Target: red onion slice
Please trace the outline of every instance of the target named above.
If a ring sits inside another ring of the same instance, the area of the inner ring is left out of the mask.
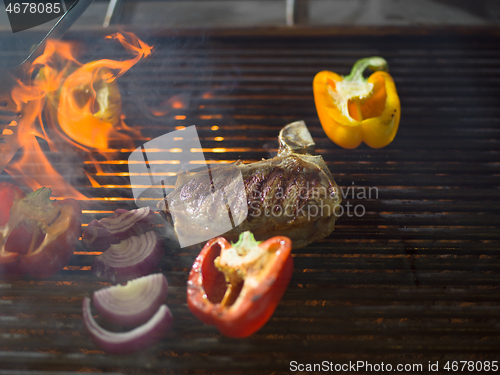
[[[112,245],[104,252],[95,258],[92,267],[92,272],[97,276],[115,282],[124,282],[139,277],[147,275],[154,271],[163,256],[165,251],[163,245],[154,231],[150,231],[137,236],[133,236],[126,239],[117,244]]]
[[[157,311],[151,319],[144,324],[128,332],[111,332],[100,327],[94,319],[91,312],[91,299],[86,296],[83,300],[82,309],[83,323],[95,344],[101,349],[109,353],[116,354],[130,354],[144,349],[157,343],[167,336],[173,322],[173,318],[170,310],[167,305],[162,305]]]
[[[100,317],[108,321],[127,326],[137,326],[146,322],[152,317],[161,305],[166,303],[168,291],[168,284],[167,280],[163,274],[158,273],[131,280],[125,285],[116,285],[96,291],[93,295],[93,300],[94,306]]]
[[[148,231],[155,222],[156,218],[155,213],[148,207],[144,207],[139,209],[131,210],[117,209],[112,216],[97,220],[93,220],[84,230],[82,236],[82,242],[90,248],[100,251],[104,251],[109,248],[111,244],[116,244],[128,237]]]

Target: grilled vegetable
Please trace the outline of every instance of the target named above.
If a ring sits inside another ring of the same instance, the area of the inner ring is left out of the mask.
[[[382,148],[392,142],[397,132],[401,115],[399,99],[393,79],[387,72],[388,68],[387,62],[382,58],[376,56],[359,60],[354,65],[351,72],[348,76],[341,76],[335,73],[328,71],[319,72],[314,78],[313,87],[316,109],[323,128],[328,137],[339,146],[348,149],[354,149],[364,142],[372,148]],[[366,68],[377,71],[367,79],[364,78],[363,73]]]
[[[82,236],[82,242],[88,247],[95,250],[104,251],[109,248],[112,244],[116,244],[129,237],[135,234],[140,234],[145,232],[153,226],[155,219],[154,212],[148,207],[131,210],[117,209],[112,216],[103,218],[99,220],[93,220],[84,230]]]
[[[81,232],[81,221],[82,213],[78,202],[73,199],[67,199],[60,201],[53,201],[49,199],[51,190],[47,188],[41,188],[21,199],[18,191],[13,189],[15,198],[13,199],[9,214],[2,212],[2,221],[6,223],[0,228],[0,271],[7,273],[20,274],[27,274],[39,278],[44,278],[54,275],[67,265],[72,255]],[[0,193],[11,197],[13,192],[5,191],[5,184]],[[10,203],[4,204],[3,210],[7,208]]]
[[[96,345],[103,350],[109,353],[116,354],[130,354],[144,349],[161,341],[169,333],[173,320],[172,315],[167,305],[161,305],[152,318],[144,324],[128,332],[111,332],[100,327],[94,319],[91,312],[91,299],[86,296],[83,300],[82,311],[84,325],[90,336]]]
[[[210,173],[200,172],[185,176],[181,175],[177,178],[176,187],[159,206],[174,224],[178,238],[191,238],[193,243],[199,243],[222,234],[230,240],[236,240],[241,232],[251,231],[259,241],[277,235],[287,236],[292,240],[294,248],[299,248],[328,236],[333,231],[337,212],[341,202],[339,190],[322,157],[310,155],[314,150],[315,144],[303,120],[285,126],[279,134],[280,146],[277,157],[249,164],[238,163],[230,165],[219,165],[210,168]],[[212,228],[227,228],[226,224],[228,212],[226,207],[230,207],[233,227],[212,235]]]
[[[111,245],[105,252],[95,258],[92,267],[92,273],[99,277],[115,282],[124,282],[139,277],[147,275],[154,271],[163,256],[165,251],[162,243],[155,231],[150,231],[137,236],[132,236],[116,244]]]
[[[26,195],[19,187],[13,184],[4,182],[0,184],[0,227],[3,227],[8,222],[10,214],[10,210],[14,202],[19,200],[25,197]]]
[[[57,117],[59,125],[70,138],[86,146],[101,149],[108,149],[108,140],[119,136],[115,129],[119,123],[121,112],[121,97],[118,85],[111,72],[108,68],[96,68],[102,63],[98,61],[84,65],[68,76],[62,85],[59,98]]]
[[[222,334],[232,337],[245,337],[251,335],[262,327],[272,315],[282,296],[291,278],[293,270],[293,259],[291,255],[292,244],[290,239],[282,236],[274,237],[263,242],[256,242],[251,232],[244,232],[237,243],[231,244],[225,239],[221,237],[209,241],[202,250],[192,266],[187,285],[187,296],[189,308],[194,315],[207,324],[215,325]]]
[[[131,280],[125,285],[116,285],[96,291],[93,295],[93,302],[96,309],[100,316],[105,320],[127,326],[136,326],[145,323],[152,317],[162,304],[165,304],[168,293],[168,284],[167,280],[163,274],[158,273]]]

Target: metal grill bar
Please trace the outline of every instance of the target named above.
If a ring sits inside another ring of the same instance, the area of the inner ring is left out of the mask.
[[[301,119],[305,120],[328,166],[345,195],[343,204],[364,205],[366,212],[362,217],[342,216],[329,238],[294,252],[295,269],[291,284],[272,319],[255,335],[242,341],[225,338],[190,314],[185,299],[187,274],[200,248],[169,249],[160,266],[170,283],[169,304],[176,320],[169,339],[134,358],[108,355],[98,351],[83,331],[81,320],[81,298],[108,284],[93,277],[89,269],[96,254],[79,245],[67,269],[44,281],[26,279],[0,282],[0,367],[4,372],[37,374],[39,370],[66,373],[88,370],[116,373],[181,371],[232,375],[235,370],[258,374],[289,369],[289,361],[382,359],[386,362],[401,363],[402,353],[407,363],[421,363],[442,358],[475,359],[496,359],[500,350],[500,236],[499,67],[498,35],[488,34],[400,35],[234,36],[151,37],[147,42],[155,45],[155,54],[119,79],[127,125],[140,128],[144,136],[154,138],[182,126],[197,125],[206,159],[226,163],[241,159],[249,162],[272,156],[277,150],[277,133],[284,124]],[[355,59],[377,54],[387,58],[400,95],[403,115],[398,136],[390,146],[376,151],[363,146],[355,150],[343,150],[326,139],[316,115],[311,86],[315,73],[326,68],[346,75]],[[114,161],[100,163],[106,172],[98,175],[88,159],[77,166],[85,169],[102,186],[96,188],[73,171],[66,174],[90,200],[82,201],[84,225],[119,208],[134,208],[126,162],[130,150],[119,150]],[[90,46],[87,59],[128,57],[120,50],[115,50],[97,34],[84,38],[74,34],[73,38]],[[164,108],[166,100],[180,94],[190,97],[183,109]],[[376,188],[377,195],[364,200],[352,195],[352,188]],[[68,171],[68,162],[50,154],[56,169]],[[11,51],[1,58],[8,60],[19,56]],[[11,177],[2,173],[0,181],[11,181]],[[162,116],[153,116],[154,108],[164,112]],[[173,154],[162,152],[161,157],[172,159]]]

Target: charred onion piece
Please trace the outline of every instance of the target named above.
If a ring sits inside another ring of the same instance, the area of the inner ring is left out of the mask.
[[[146,276],[129,281],[126,285],[116,285],[96,291],[93,296],[93,301],[95,308],[101,317],[111,322],[115,322],[121,325],[130,326],[137,326],[146,322],[152,317],[162,304],[165,304],[168,292],[168,284],[167,280],[163,274],[158,273]]]
[[[173,319],[171,312],[167,305],[162,305],[148,322],[128,332],[111,332],[100,327],[94,319],[91,312],[91,299],[86,296],[83,300],[82,310],[83,322],[94,343],[101,349],[109,353],[116,354],[130,354],[142,350],[159,342],[167,335],[172,325]]]
[[[95,250],[103,251],[109,248],[112,244],[116,244],[129,237],[135,234],[139,234],[144,232],[153,225],[155,218],[154,212],[148,207],[131,210],[117,209],[112,216],[97,220],[93,220],[85,229],[82,235],[82,240],[85,245]]]
[[[137,236],[133,236],[126,239],[117,244],[112,245],[104,252],[95,258],[92,267],[92,272],[97,276],[115,282],[124,282],[132,279],[150,274],[156,267],[164,254],[164,248],[155,231],[151,231]]]

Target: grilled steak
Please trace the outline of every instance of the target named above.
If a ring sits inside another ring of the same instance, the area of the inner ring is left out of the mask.
[[[159,206],[173,220],[177,238],[189,238],[189,244],[201,242],[219,234],[234,241],[242,231],[252,231],[257,239],[263,240],[276,235],[284,235],[292,239],[294,248],[299,248],[326,237],[333,231],[336,218],[336,213],[341,201],[339,190],[322,157],[310,155],[314,150],[314,143],[303,121],[290,124],[283,128],[279,135],[280,147],[277,157],[248,164],[238,162],[234,164],[211,166],[208,170],[179,176],[175,188]]]

